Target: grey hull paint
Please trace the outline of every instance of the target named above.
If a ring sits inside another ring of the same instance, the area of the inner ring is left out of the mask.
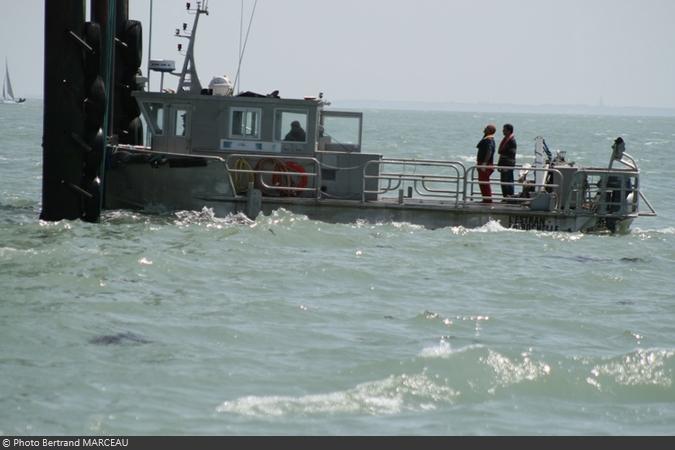
[[[391,199],[366,202],[351,200],[319,199],[291,197],[263,197],[257,210],[266,216],[281,208],[312,219],[335,223],[353,223],[359,220],[375,223],[399,222],[415,224],[431,229],[460,226],[468,228],[480,227],[491,221],[499,222],[503,227],[526,230],[579,232],[600,232],[608,230],[608,224],[590,214],[581,213],[574,215],[560,213],[532,211],[520,205],[471,203],[467,204],[426,200],[404,199],[403,204]],[[246,195],[235,196],[223,161],[208,160],[205,166],[171,168],[167,164],[155,166],[149,163],[127,164],[108,170],[106,182],[106,200],[108,209],[132,209],[152,213],[167,213],[183,210],[200,210],[205,207],[213,209],[215,215],[220,217],[250,211]],[[610,228],[617,232],[626,232],[634,218],[630,217],[610,224]]]

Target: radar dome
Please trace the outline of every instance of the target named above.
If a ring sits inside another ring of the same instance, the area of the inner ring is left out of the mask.
[[[221,76],[217,76],[212,79],[209,84],[209,89],[212,89],[213,95],[226,96],[232,95],[233,91],[233,84],[226,75]]]

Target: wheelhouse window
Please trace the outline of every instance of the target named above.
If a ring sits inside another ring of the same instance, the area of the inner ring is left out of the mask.
[[[165,111],[164,104],[160,103],[145,103],[146,108],[148,113],[148,118],[151,126],[153,130],[154,134],[161,135],[164,131],[164,121]]]
[[[233,108],[231,114],[231,131],[230,136],[232,137],[248,139],[260,139],[261,110],[257,109],[241,108]]]
[[[188,136],[189,125],[189,121],[190,117],[189,112],[186,108],[182,107],[175,108],[175,135],[184,137]]]
[[[336,144],[360,148],[361,144],[362,122],[362,117],[361,113],[355,113],[327,111],[323,113],[322,122],[322,126],[319,132],[320,138],[324,137],[329,138],[331,143]]]
[[[307,143],[307,130],[308,116],[307,112],[302,111],[284,110],[277,110],[275,114],[275,141]]]

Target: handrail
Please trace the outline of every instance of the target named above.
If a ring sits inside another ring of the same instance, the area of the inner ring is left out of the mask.
[[[114,150],[116,149],[129,150],[150,155],[158,155],[172,157],[185,157],[210,160],[222,163],[225,165],[227,171],[227,163],[222,157],[218,156],[195,154],[176,153],[153,150],[151,147],[139,145],[118,144],[108,146]],[[236,189],[231,176],[227,176],[230,186],[232,192],[236,194]]]
[[[154,150],[150,147],[141,145],[119,144],[115,144],[113,145],[108,145],[108,147],[114,150],[118,149],[135,151],[141,153],[175,157],[185,157],[205,159],[214,160],[225,163],[225,160],[219,156],[196,154],[181,153],[177,153],[162,151]]]
[[[564,209],[570,211],[574,203],[574,209],[586,209],[590,212],[600,217],[619,217],[625,215],[656,215],[654,210],[639,189],[639,170],[630,169],[586,168],[578,171],[573,175],[568,192],[563,205]],[[653,214],[639,212],[639,198],[643,198]],[[611,176],[619,178],[619,186],[608,186],[608,181]],[[597,177],[596,182],[591,177]],[[628,186],[626,180],[631,184]]]
[[[363,167],[363,179],[362,202],[366,202],[366,197],[369,193],[378,195],[393,191],[401,191],[405,182],[410,182],[418,197],[454,199],[457,205],[463,193],[460,187],[463,182],[466,170],[463,164],[457,161],[437,160],[423,160],[388,158],[384,159],[367,161]],[[428,167],[452,170],[450,175],[422,173],[416,173],[417,169],[423,167]],[[387,165],[403,166],[403,171],[395,171],[387,172],[383,171]],[[378,180],[377,190],[367,189],[367,180]],[[377,175],[368,174],[368,168],[377,165]],[[448,189],[439,189],[432,184],[441,184],[448,185]],[[404,171],[408,167],[413,167],[414,173],[408,173]],[[386,181],[386,186],[380,186],[380,181]],[[402,193],[399,192],[399,198],[402,202]]]
[[[579,168],[567,179],[554,167],[504,166],[485,166],[475,165],[467,168],[459,161],[387,158],[367,161],[361,167],[363,173],[361,202],[371,201],[386,193],[397,191],[400,204],[404,202],[403,187],[408,186],[408,198],[412,197],[413,189],[419,199],[429,198],[453,200],[456,207],[484,198],[474,188],[482,182],[477,180],[476,171],[482,168],[513,170],[526,170],[533,173],[541,172],[552,174],[552,178],[544,177],[543,183],[525,182],[523,175],[517,182],[503,183],[499,180],[488,180],[490,186],[513,185],[534,193],[545,191],[555,196],[551,211],[569,214],[581,211],[598,217],[611,218],[645,216],[657,216],[655,209],[640,190],[638,165],[625,164],[627,168]],[[320,200],[323,194],[321,190],[322,163],[314,157],[242,153],[230,154],[226,157],[198,154],[175,153],[154,150],[149,146],[121,144],[109,144],[108,148],[167,158],[192,158],[213,161],[224,165],[234,197],[239,197],[232,175],[247,174],[255,176],[262,189],[291,193],[312,192],[315,199]],[[255,165],[232,167],[234,161],[253,162],[268,159],[275,163],[284,163],[289,161],[309,163],[313,170],[305,172],[291,169],[277,170],[252,169]],[[284,185],[272,186],[265,182],[263,175],[313,178],[315,182],[307,187]],[[525,205],[533,200],[532,196],[508,197],[508,203]],[[640,198],[646,205],[649,211],[640,211]],[[435,173],[422,173],[420,168],[435,169]],[[608,186],[611,177],[618,177],[618,183]],[[376,188],[367,184],[376,179]],[[390,166],[398,166],[400,170],[388,170]],[[565,180],[556,183],[546,181]],[[499,193],[492,198],[501,198]],[[378,170],[369,170],[375,166]]]
[[[647,206],[650,210],[649,212],[640,212],[638,209],[638,214],[639,216],[643,216],[652,217],[657,216],[657,214],[655,210],[651,204],[641,191],[639,191],[639,195],[646,204]]]
[[[230,180],[233,186],[232,174],[251,174],[255,176],[260,175],[258,179],[261,185],[266,189],[287,192],[315,192],[314,198],[319,199],[321,195],[321,176],[320,163],[316,158],[310,157],[303,157],[287,155],[271,155],[267,154],[263,155],[247,154],[231,154],[227,156],[225,164]],[[278,170],[243,169],[230,166],[231,161],[243,159],[248,162],[249,159],[258,160],[269,159],[283,164],[286,161],[304,161],[312,163],[314,167],[314,172],[302,172],[291,170],[282,171]],[[302,177],[315,178],[316,180],[313,187],[281,186],[271,186],[266,183],[262,175],[297,176]],[[236,195],[236,191],[232,190]]]
[[[494,166],[476,165],[468,168],[465,179],[464,198],[464,202],[474,201],[483,198],[481,194],[474,191],[474,187],[483,183],[475,177],[476,170],[485,168],[511,170],[521,170],[525,169],[532,173],[541,172],[558,175],[562,181],[562,173],[557,169],[550,167],[534,167],[512,166]],[[489,186],[499,186],[504,185],[519,186],[523,189],[527,188],[532,189],[535,194],[542,191],[552,191],[555,197],[555,201],[554,210],[559,210],[561,206],[561,185],[554,183],[546,183],[546,176],[543,183],[529,183],[517,181],[510,183],[503,183],[499,180],[489,181]],[[511,197],[507,199],[514,203],[524,203],[533,200],[529,197]],[[501,195],[493,195],[492,197],[501,198]]]

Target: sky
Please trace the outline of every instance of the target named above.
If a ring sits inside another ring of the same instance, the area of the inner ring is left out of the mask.
[[[240,73],[240,89],[266,93],[279,89],[282,97],[316,96],[322,91],[329,101],[392,101],[534,105],[598,105],[624,107],[675,108],[675,1],[663,0],[258,0]],[[15,95],[37,99],[42,96],[44,43],[44,0],[4,0],[0,20],[0,58],[9,60]],[[202,85],[207,85],[213,76],[226,74],[234,80],[237,70],[243,5],[245,34],[255,0],[209,0],[209,15],[200,17],[196,47],[196,65]],[[175,29],[186,22],[190,28],[194,16],[186,14],[184,0],[153,0],[152,59],[173,59],[180,68],[183,60],[176,47]],[[150,0],[129,0],[130,18],[143,21],[144,71],[147,66]],[[153,90],[158,88],[160,75],[151,74]],[[176,78],[166,77],[165,87],[175,86]]]

